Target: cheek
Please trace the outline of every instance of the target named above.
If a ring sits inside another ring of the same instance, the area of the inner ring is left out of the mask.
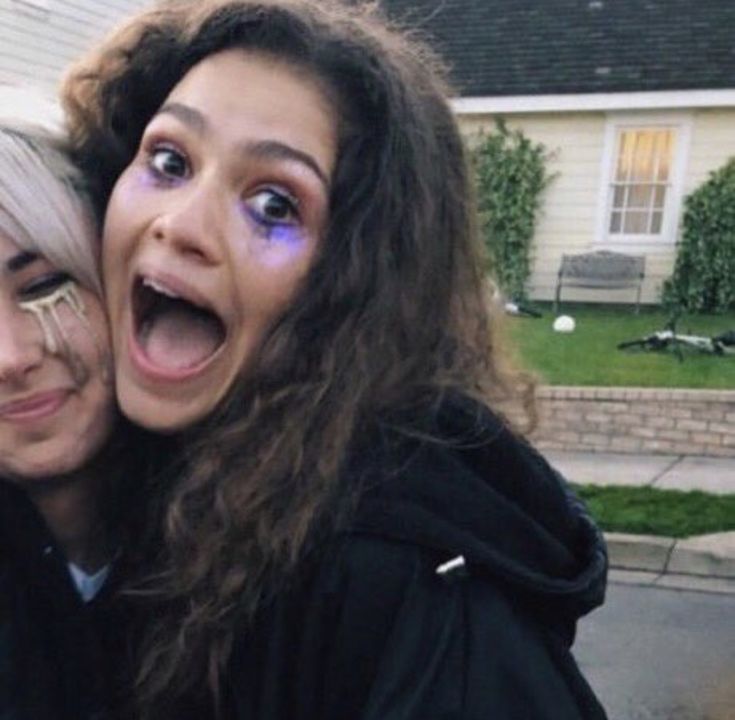
[[[297,289],[302,282],[308,270],[306,263],[290,262],[283,258],[277,259],[271,255],[268,259],[270,264],[262,263],[256,267],[240,273],[237,279],[237,294],[244,322],[243,327],[247,332],[252,332],[259,336],[268,330],[285,312],[293,301]]]
[[[101,309],[93,306],[85,305],[81,318],[67,307],[63,307],[59,309],[60,324],[70,344],[77,353],[90,359],[110,355],[110,342],[107,323]]]
[[[284,245],[273,245],[249,258],[249,261],[241,265],[236,280],[238,286],[237,291],[242,306],[252,315],[257,314],[262,317],[262,321],[268,324],[285,310],[308,271],[311,257],[306,248]]]
[[[273,236],[253,253],[256,263],[264,269],[276,273],[287,275],[306,264],[308,257],[308,249],[306,241],[299,235],[290,236],[287,232],[279,233],[280,237]]]
[[[131,206],[129,202],[138,201],[151,190],[157,187],[155,179],[146,168],[133,165],[125,170],[118,179],[113,190],[108,207],[108,215],[112,210],[117,216],[121,213],[129,215],[131,210],[135,205]]]
[[[65,358],[79,386],[98,375],[105,385],[110,385],[112,374],[111,369],[112,361],[107,324],[99,302],[87,293],[80,293],[82,297],[81,308],[63,300],[56,304],[55,318],[52,322],[52,328],[59,340],[59,350],[57,354]]]
[[[270,276],[274,276],[274,282],[288,283],[291,276],[302,276],[311,263],[316,245],[314,240],[303,227],[283,225],[269,228],[247,227],[244,231],[240,228],[233,245],[235,265],[241,275],[261,278],[265,281]],[[241,277],[240,284],[247,288],[247,284]]]
[[[117,257],[125,251],[125,241],[144,213],[149,197],[152,181],[149,173],[142,168],[129,168],[121,176],[115,186],[109,202],[105,218],[103,234],[103,260],[105,272],[114,271]]]

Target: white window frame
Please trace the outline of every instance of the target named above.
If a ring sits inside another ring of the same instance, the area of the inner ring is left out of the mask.
[[[690,147],[692,116],[691,112],[680,111],[665,113],[609,113],[606,121],[600,179],[595,246],[599,249],[646,252],[666,251],[675,245],[677,236],[683,196],[683,188]],[[657,234],[611,234],[609,230],[612,198],[611,185],[617,163],[618,145],[621,131],[638,129],[671,129],[673,133],[673,154],[670,177],[664,205],[661,232]]]

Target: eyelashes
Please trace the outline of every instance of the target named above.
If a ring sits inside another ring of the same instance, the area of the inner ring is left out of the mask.
[[[280,230],[282,234],[295,235],[302,222],[299,200],[289,191],[279,186],[262,186],[240,198],[240,202],[245,215],[253,222],[262,234],[269,239],[274,230]],[[147,168],[155,180],[163,186],[175,186],[192,177],[192,170],[186,155],[175,147],[166,143],[157,143],[147,153]]]
[[[149,170],[155,179],[165,184],[173,184],[190,176],[190,171],[189,164],[185,156],[173,147],[162,144],[154,146],[147,154],[147,165]]]
[[[26,302],[34,300],[50,295],[63,284],[69,282],[73,282],[73,278],[68,273],[59,271],[54,271],[39,276],[24,284],[18,291],[18,295],[21,302]]]
[[[298,201],[286,191],[274,188],[263,188],[250,195],[243,200],[243,206],[248,217],[267,234],[274,229],[288,229],[295,230],[300,224]]]

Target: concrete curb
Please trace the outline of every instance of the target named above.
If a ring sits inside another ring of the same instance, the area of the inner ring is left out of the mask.
[[[616,569],[648,572],[658,575],[689,575],[730,580],[735,581],[735,532],[728,532],[677,540],[665,537],[616,533],[606,533],[605,537],[608,547],[611,567]]]

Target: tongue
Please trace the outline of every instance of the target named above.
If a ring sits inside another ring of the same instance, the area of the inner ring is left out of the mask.
[[[175,304],[156,314],[147,324],[142,334],[142,343],[146,353],[152,362],[160,366],[178,370],[193,367],[203,362],[215,352],[222,341],[222,332],[217,320],[207,313],[199,312],[180,304]]]

